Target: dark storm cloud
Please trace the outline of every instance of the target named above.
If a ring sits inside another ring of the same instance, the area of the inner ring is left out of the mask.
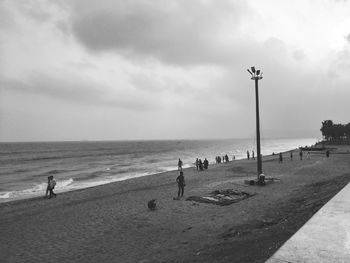
[[[23,92],[32,94],[48,96],[49,97],[69,101],[80,104],[85,104],[99,106],[106,106],[118,108],[123,108],[132,110],[141,111],[152,109],[155,105],[152,101],[146,100],[135,100],[132,96],[124,94],[121,97],[119,93],[114,96],[109,93],[104,91],[104,87],[90,80],[78,79],[73,76],[69,76],[65,79],[59,78],[41,73],[34,73],[27,79],[22,81],[16,79],[12,79],[0,76],[0,83],[1,89],[12,91]]]
[[[73,31],[76,37],[89,49],[97,52],[113,50],[128,56],[152,56],[168,63],[183,64],[192,64],[211,63],[221,59],[225,56],[228,49],[222,42],[222,37],[227,37],[234,34],[235,28],[239,26],[241,15],[246,8],[245,4],[238,1],[232,4],[227,1],[187,1],[179,0],[170,2],[164,1],[131,1],[119,3],[104,1],[100,5],[76,14],[73,20]],[[226,31],[226,35],[221,35],[220,30],[229,25],[223,23],[230,20],[230,31]],[[109,4],[108,9],[103,7]],[[79,5],[75,8],[84,8]]]

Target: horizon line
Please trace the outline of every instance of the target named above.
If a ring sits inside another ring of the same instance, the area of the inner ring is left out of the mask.
[[[242,137],[230,138],[226,137],[228,138],[194,138],[196,139],[190,138],[185,138],[163,139],[109,139],[92,139],[70,140],[47,140],[17,141],[0,141],[1,144],[12,143],[53,143],[74,142],[136,142],[141,141],[139,142],[146,141],[208,141],[213,140],[211,141],[233,140],[246,140],[250,139],[255,140],[257,139],[254,137]],[[276,137],[270,136],[272,137],[267,137],[260,139],[262,140],[281,139],[311,139],[320,140],[315,136],[308,136],[304,137],[298,136],[293,137],[291,136],[280,136]]]

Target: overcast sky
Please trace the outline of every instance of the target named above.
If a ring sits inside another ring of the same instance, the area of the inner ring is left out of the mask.
[[[259,83],[262,138],[275,137],[320,137],[321,121],[328,119],[342,123],[349,123],[350,73],[350,1],[332,0],[241,0],[171,0],[103,0],[95,1],[79,0],[53,1],[29,0],[0,0],[0,141],[97,140],[152,139],[249,138],[255,137],[255,102],[254,83],[246,69],[253,65],[263,71],[263,78]]]

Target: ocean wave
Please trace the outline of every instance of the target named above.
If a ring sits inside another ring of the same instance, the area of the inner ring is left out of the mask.
[[[163,172],[174,171],[178,170],[178,167],[176,166],[162,166],[164,167],[159,167],[155,170],[158,172]],[[183,164],[182,167],[184,169],[192,167],[194,167],[194,164]]]
[[[118,167],[128,167],[134,165],[131,163],[122,163],[118,164]]]
[[[9,199],[11,196],[11,192],[0,192],[0,199]]]
[[[99,177],[103,174],[105,173],[101,171],[97,171],[99,172],[87,173],[81,176],[75,178],[75,181],[82,181],[91,180],[95,179]]]
[[[66,170],[62,170],[56,169],[55,170],[51,170],[47,172],[47,174],[52,175],[61,173],[66,172]]]
[[[74,181],[74,179],[72,178],[68,178],[70,179],[62,180],[58,181],[56,185],[57,190],[58,189],[71,185]]]
[[[108,159],[121,157],[121,158],[130,159],[133,157],[133,154],[127,153],[115,153],[105,152],[99,153],[95,151],[92,151],[88,153],[82,153],[78,151],[76,152],[73,151],[74,154],[66,154],[62,155],[58,154],[50,156],[44,156],[20,157],[16,158],[15,161],[22,161],[24,162],[48,160],[56,160],[60,159],[60,160],[76,158],[78,159],[91,158],[97,158],[104,157]],[[73,153],[68,151],[67,151],[67,153]]]
[[[0,192],[0,199],[9,199],[13,200],[44,195],[47,187],[47,182],[43,183],[37,184],[30,188],[21,190],[9,191]],[[66,180],[58,180],[55,188],[56,191],[66,191],[68,186],[69,186],[75,181],[71,178],[70,178]]]
[[[101,177],[110,175],[112,173],[116,173],[114,172],[113,172],[113,168],[109,167],[105,167],[107,168],[103,168],[103,169],[91,172],[87,172],[83,174],[81,173],[78,178],[77,176],[75,179],[77,181],[91,180],[94,179]]]
[[[45,177],[53,175],[55,175],[66,172],[69,170],[65,170],[53,169],[55,170],[46,171],[48,172],[39,173],[35,175],[34,175],[31,177],[38,178]]]
[[[158,163],[159,161],[159,159],[150,159],[145,162],[147,163]]]
[[[68,170],[64,170],[54,169],[55,170],[51,170],[46,172],[38,173],[31,176],[34,178],[44,178],[52,175],[56,175],[61,173],[68,172]]]
[[[133,174],[138,170],[136,169],[124,169],[122,170],[117,167],[107,167],[97,171],[92,172],[88,172],[84,174],[80,174],[78,178],[77,176],[75,179],[75,181],[83,182],[81,181],[93,180],[99,178],[101,178],[112,177],[116,175],[128,174]]]
[[[17,169],[12,172],[13,173],[21,173],[28,172],[28,169]]]

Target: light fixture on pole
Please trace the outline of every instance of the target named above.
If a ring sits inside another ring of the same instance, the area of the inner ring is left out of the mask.
[[[256,129],[257,149],[257,176],[259,181],[259,177],[261,173],[262,175],[262,162],[261,157],[260,138],[260,129],[259,110],[259,100],[258,85],[258,81],[262,79],[262,73],[260,70],[256,70],[255,67],[251,67],[251,70],[247,69],[251,76],[251,79],[255,81],[256,109]]]

